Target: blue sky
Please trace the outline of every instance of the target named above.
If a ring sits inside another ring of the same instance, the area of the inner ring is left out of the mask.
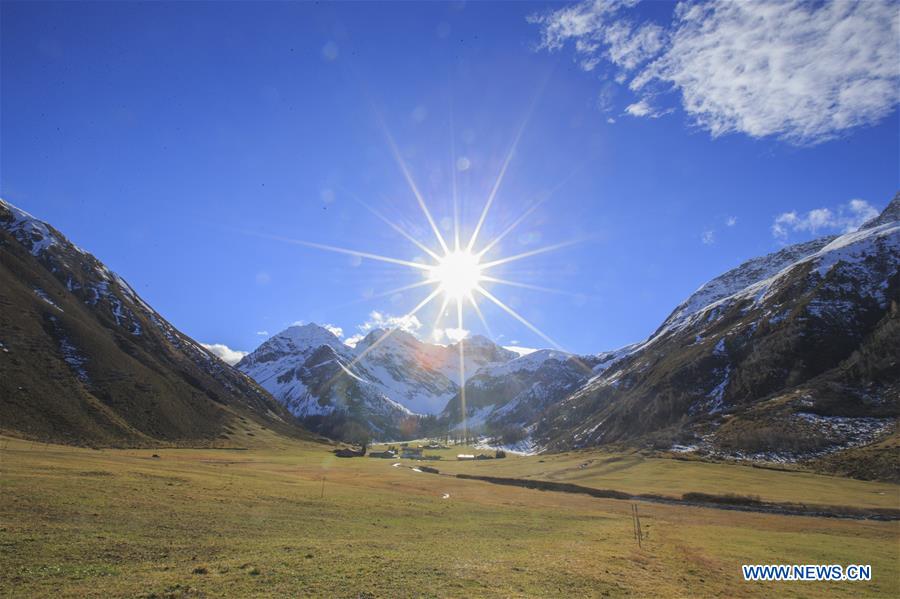
[[[643,339],[697,286],[736,264],[789,243],[845,229],[888,202],[899,186],[897,4],[746,5],[746,10],[713,3],[693,8],[626,1],[582,4],[506,3],[283,4],[275,3],[2,3],[1,196],[54,225],[131,282],[137,291],[174,324],[198,340],[247,351],[296,320],[334,324],[348,337],[406,312],[428,293],[424,288],[377,298],[377,294],[421,280],[415,270],[279,241],[286,238],[339,246],[411,260],[425,254],[361,206],[360,199],[434,248],[438,247],[385,138],[387,128],[440,227],[452,223],[452,182],[456,178],[464,234],[471,231],[518,131],[522,133],[479,239],[487,242],[549,190],[555,193],[493,250],[492,257],[508,256],[577,238],[579,244],[505,265],[502,276],[561,293],[493,285],[491,291],[568,351],[595,352]],[[497,307],[481,302],[492,334],[503,343],[539,347],[547,343]],[[422,310],[420,335],[429,335],[437,305]],[[465,328],[486,332],[469,309]],[[764,7],[765,33],[751,23]]]

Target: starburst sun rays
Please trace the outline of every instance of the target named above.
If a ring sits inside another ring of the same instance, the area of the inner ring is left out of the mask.
[[[401,318],[407,320],[418,314],[435,299],[441,297],[441,305],[433,325],[433,331],[439,331],[449,308],[456,312],[456,331],[458,335],[460,404],[461,423],[465,436],[466,426],[464,313],[467,305],[471,307],[489,334],[493,335],[477,300],[486,300],[498,307],[533,333],[557,349],[561,349],[559,344],[485,287],[490,284],[556,293],[568,293],[557,289],[514,281],[492,275],[490,271],[504,265],[573,245],[579,240],[571,240],[485,261],[485,256],[553,194],[565,181],[535,202],[495,237],[476,250],[477,242],[519,142],[522,130],[518,131],[492,186],[470,237],[466,243],[462,243],[455,173],[453,168],[452,196],[453,200],[453,238],[448,243],[437,224],[404,159],[386,127],[384,132],[393,157],[432,232],[439,247],[437,251],[360,199],[356,201],[427,255],[431,262],[402,259],[333,245],[280,237],[266,236],[271,239],[406,267],[419,271],[424,276],[421,281],[372,295],[370,299],[430,286],[432,288],[422,300]],[[356,356],[348,367],[352,370],[357,363],[389,338],[397,329],[388,330]]]

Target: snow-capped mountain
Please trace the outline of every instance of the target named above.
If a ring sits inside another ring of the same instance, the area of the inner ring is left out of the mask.
[[[459,376],[459,347],[428,344],[401,330],[388,331],[377,329],[372,331],[354,347],[347,346],[329,331],[315,324],[291,327],[271,338],[237,364],[237,368],[252,377],[269,391],[295,415],[304,419],[320,430],[331,427],[329,420],[339,414],[348,414],[380,436],[401,435],[401,427],[408,427],[412,415],[432,414],[441,410],[457,393]],[[482,337],[476,336],[463,342],[467,377],[475,375],[479,370],[513,360],[518,355]]]
[[[414,412],[424,414],[435,413],[456,392],[457,384],[446,374],[447,358],[447,348],[422,342],[406,331],[396,330],[385,338],[388,331],[376,328],[357,344],[355,350],[358,355],[364,355],[362,360],[366,369],[383,387],[385,394],[399,402]]]
[[[343,344],[333,333],[315,324],[292,326],[267,340],[256,350],[242,359],[235,367],[250,376],[266,389],[293,414],[323,433],[350,440],[364,427],[380,435],[396,435],[404,421],[411,416],[411,412],[402,405],[384,394],[381,387],[363,365],[354,362],[356,357],[354,349]]]
[[[350,364],[353,360],[352,351],[328,330],[315,325],[291,327],[267,340],[254,352],[244,357],[235,367],[248,374],[271,393],[295,415],[306,416],[331,412],[331,408],[316,401],[306,401],[310,391],[300,373],[304,373],[307,381],[330,360],[335,361],[340,360],[342,364]]]
[[[466,381],[466,410],[465,427],[476,432],[502,435],[504,431],[521,431],[532,425],[546,408],[570,394],[593,373],[593,367],[597,362],[595,357],[577,356],[558,350],[539,350],[504,363],[482,368]],[[458,392],[446,405],[441,415],[451,426],[458,428],[463,426],[460,395]]]
[[[829,236],[793,245],[771,254],[749,260],[737,267],[713,279],[702,286],[674,310],[652,337],[664,331],[679,327],[693,315],[716,302],[729,297],[750,286],[773,276],[788,266],[817,252],[834,240],[836,236]]]
[[[551,407],[536,424],[535,436],[553,448],[642,439],[664,446],[668,444],[747,456],[769,451],[789,455],[816,455],[872,439],[872,435],[852,431],[888,431],[895,425],[900,382],[900,340],[897,303],[900,297],[900,193],[880,216],[853,232],[799,244],[747,262],[704,285],[676,309],[649,339],[632,347],[568,397]],[[834,418],[858,419],[841,428],[847,433],[835,438]]]
[[[93,256],[70,242],[58,230],[0,199],[0,367],[0,421],[4,429],[42,439],[95,444],[144,444],[161,442],[195,443],[232,437],[248,418],[290,434],[299,431],[290,415],[250,378],[229,366],[175,328],[136,294],[132,287]]]

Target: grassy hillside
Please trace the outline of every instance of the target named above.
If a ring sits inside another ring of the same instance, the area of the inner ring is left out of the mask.
[[[222,362],[174,327],[139,298],[131,288],[94,257],[73,245],[60,233],[0,200],[0,432],[46,441],[93,446],[157,446],[161,444],[205,446],[227,442],[248,418],[284,434],[302,436],[305,432],[285,409],[249,377]]]
[[[0,595],[7,597],[204,597],[231,596],[390,597],[647,596],[810,597],[896,596],[900,591],[898,560],[899,523],[779,516],[639,503],[646,538],[641,548],[634,542],[630,502],[516,488],[414,472],[387,459],[337,459],[324,446],[284,440],[260,430],[251,440],[261,445],[247,450],[179,449],[91,450],[0,438]],[[897,506],[897,486],[739,467],[657,460],[630,461],[625,455],[621,460],[598,464],[588,479],[613,487],[613,465],[619,462],[634,484],[646,488],[686,488],[719,480],[717,492],[755,488],[786,498]],[[872,563],[874,580],[867,583],[744,583],[740,578],[741,563]],[[443,469],[533,471],[545,467],[547,476],[567,476],[586,453],[479,463],[436,463]]]

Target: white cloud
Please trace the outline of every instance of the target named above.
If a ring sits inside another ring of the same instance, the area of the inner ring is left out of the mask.
[[[771,227],[772,235],[782,240],[786,240],[791,232],[803,232],[815,234],[822,232],[848,232],[858,229],[861,225],[879,215],[879,211],[863,199],[854,199],[849,202],[839,206],[834,210],[826,207],[811,210],[802,215],[794,211],[786,212],[776,216]]]
[[[706,245],[710,245],[715,243],[715,233],[711,230],[707,230],[702,233],[701,238],[702,243]]]
[[[734,227],[737,223],[738,220],[736,216],[729,216],[726,220],[726,226],[729,227]]]
[[[332,324],[323,324],[322,327],[329,331],[334,335],[339,338],[343,337],[343,330],[342,328]]]
[[[670,110],[658,110],[649,103],[648,99],[644,98],[626,107],[625,112],[631,116],[640,117],[657,118],[672,111]]]
[[[395,316],[378,311],[372,311],[365,322],[357,326],[359,332],[344,339],[343,343],[351,347],[355,347],[370,331],[377,329],[399,329],[405,331],[418,337],[422,324],[415,315],[411,315]],[[339,337],[343,337],[343,329],[329,324],[321,325]]]
[[[365,338],[365,334],[356,334],[351,336],[344,340],[344,344],[354,348],[359,342]]]
[[[603,39],[608,45],[607,55],[609,60],[626,71],[630,71],[659,53],[664,46],[666,34],[660,26],[652,23],[635,26],[623,19],[612,23],[606,27],[603,33]]]
[[[254,333],[258,336],[269,336],[269,332],[265,330],[261,330]]]
[[[518,353],[520,357],[533,353],[538,350],[534,348],[525,347],[513,345],[504,346],[505,349]]]
[[[462,328],[444,328],[446,329],[435,328],[432,332],[432,338],[435,343],[439,343],[445,338],[451,343],[455,343],[468,337],[470,333],[469,330]]]
[[[231,365],[235,364],[248,354],[248,352],[234,350],[223,344],[211,344],[201,343],[202,346],[225,362]]]
[[[696,124],[716,136],[741,132],[754,138],[775,137],[799,145],[811,145],[831,139],[854,127],[874,124],[891,113],[897,105],[900,80],[900,15],[895,2],[831,0],[810,3],[800,0],[757,0],[751,3],[729,0],[677,4],[672,22],[665,28],[651,22],[635,23],[623,11],[637,2],[586,1],[528,18],[541,27],[541,48],[554,51],[573,41],[577,60],[585,70],[594,70],[603,60],[613,66],[615,78],[640,96],[625,109],[632,116],[658,117],[662,113],[650,109],[647,99],[663,90],[677,92],[684,110]]]
[[[422,324],[415,315],[394,316],[377,311],[372,311],[369,316],[369,320],[358,327],[363,333],[375,329],[390,329],[397,328],[413,334],[417,333],[422,326]]]
[[[603,60],[607,60],[626,70],[631,70],[660,51],[663,45],[665,32],[660,26],[650,23],[635,25],[624,19],[618,19],[614,16],[623,8],[629,8],[637,4],[639,0],[590,0],[542,14],[529,16],[528,21],[542,26],[542,39],[540,47],[551,51],[561,49],[568,41],[573,41],[579,64],[586,71],[593,71]]]
[[[603,112],[609,113],[615,110],[616,102],[616,98],[619,92],[619,86],[618,86],[611,82],[607,81],[601,87],[597,97],[597,107]]]
[[[851,127],[877,122],[895,108],[900,80],[900,55],[897,43],[900,27],[895,3],[874,1],[855,3],[839,0],[818,4],[795,1],[736,2],[721,0],[704,5],[679,6],[676,29],[667,52],[631,84],[637,90],[653,79],[669,83],[681,93],[683,106],[696,122],[716,136],[739,131],[754,137],[775,136],[799,144],[811,144],[824,141]]]

